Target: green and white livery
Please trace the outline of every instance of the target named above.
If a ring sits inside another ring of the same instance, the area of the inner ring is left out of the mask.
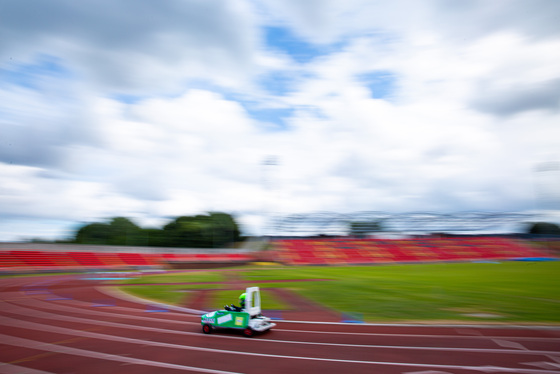
[[[245,296],[245,303],[244,308],[238,308],[238,310],[220,310],[208,313],[201,316],[201,324],[204,333],[209,334],[216,328],[221,328],[242,329],[245,336],[252,337],[255,332],[263,332],[277,325],[271,322],[270,318],[262,316],[261,311],[261,301],[259,287],[251,287],[246,289]]]

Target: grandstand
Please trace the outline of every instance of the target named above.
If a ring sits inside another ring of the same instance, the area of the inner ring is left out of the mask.
[[[491,236],[484,232],[503,232],[503,225],[519,225],[527,222],[532,216],[524,214],[492,213],[469,213],[450,215],[427,213],[390,214],[379,212],[362,212],[354,214],[323,213],[287,216],[276,220],[274,229],[278,236],[271,240],[270,250],[263,253],[263,239],[256,239],[245,242],[244,248],[205,249],[101,246],[27,243],[0,243],[0,272],[41,271],[67,271],[165,268],[169,269],[192,268],[211,268],[246,264],[255,261],[274,261],[288,265],[350,265],[396,263],[461,261],[484,261],[522,259],[543,259],[556,257],[541,247],[535,247],[529,242],[509,236]],[[384,232],[376,232],[373,238],[367,231],[354,236],[349,236],[348,227],[351,222],[365,223],[363,228],[373,227],[367,223],[378,223]],[[434,232],[460,234],[456,236],[426,235]]]
[[[354,265],[392,263],[462,261],[483,261],[496,260],[537,259],[551,258],[549,254],[522,241],[509,238],[493,237],[467,237],[439,238],[425,237],[427,238],[403,239],[341,238],[289,239],[274,240],[274,244],[277,250],[277,258],[279,262],[290,265]]]
[[[295,214],[283,216],[277,216],[272,219],[273,230],[277,236],[301,236],[324,235],[344,236],[349,234],[349,226],[353,223],[361,224],[376,223],[385,232],[404,234],[423,235],[433,233],[481,234],[486,233],[512,233],[537,218],[534,214],[524,213],[461,212],[463,213],[446,214],[429,212],[393,213],[374,211],[362,211],[353,213],[320,212],[305,214]]]
[[[531,258],[550,258],[551,254],[527,242],[510,236],[500,236],[495,234],[511,233],[535,219],[533,215],[525,213],[505,213],[471,212],[448,214],[421,212],[394,214],[375,211],[365,211],[345,214],[328,212],[282,216],[274,219],[274,229],[278,236],[274,243],[277,253],[277,262],[293,265],[341,265],[451,261],[480,261]],[[434,236],[433,232],[443,234]]]
[[[474,236],[472,237],[424,237],[408,239],[387,239],[342,237],[334,238],[316,238],[278,239],[272,240],[271,251],[264,253],[256,251],[199,250],[171,253],[168,248],[162,252],[146,252],[145,248],[130,247],[126,252],[119,252],[119,247],[90,247],[82,251],[74,249],[68,250],[36,249],[25,249],[25,245],[15,243],[10,250],[10,245],[3,244],[0,250],[0,272],[109,270],[164,268],[170,269],[203,268],[212,268],[239,265],[262,259],[265,254],[269,261],[273,260],[286,265],[358,265],[392,263],[461,261],[479,261],[552,258],[543,248],[537,248],[525,241],[506,237]]]
[[[156,248],[134,247],[90,246],[40,244],[34,243],[25,244],[19,243],[1,243],[0,248],[0,273],[5,273],[51,271],[80,271],[89,270],[93,271],[108,270],[131,270],[161,268],[170,268],[174,269],[187,268],[212,268],[246,264],[253,260],[253,255],[246,250],[222,249],[215,249],[208,251],[201,249]]]

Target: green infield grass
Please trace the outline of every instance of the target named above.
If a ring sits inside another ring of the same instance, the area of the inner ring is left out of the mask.
[[[500,263],[455,263],[336,267],[280,267],[276,268],[248,267],[239,275],[256,286],[285,288],[340,312],[359,316],[368,322],[452,321],[556,323],[560,322],[560,262],[504,262]],[[290,308],[274,298],[274,294],[268,291],[263,297],[263,309],[285,309]],[[218,293],[216,308],[236,301],[241,290],[228,293]],[[289,280],[297,278],[298,282],[259,283],[259,281]],[[167,282],[181,282],[171,274],[165,278]],[[312,279],[330,279],[327,281],[312,281]],[[136,282],[146,282],[144,276]],[[267,302],[274,306],[265,307]],[[222,274],[228,274],[223,269]]]
[[[159,285],[142,286],[121,286],[120,289],[126,292],[139,297],[157,302],[161,302],[174,305],[178,305],[186,299],[187,295],[182,291],[185,287],[183,286],[169,285],[165,286]]]
[[[220,282],[224,281],[222,272],[198,271],[188,271],[184,272],[176,272],[160,274],[144,275],[136,278],[132,278],[118,281],[117,283],[128,284],[153,283],[187,283],[210,282]]]

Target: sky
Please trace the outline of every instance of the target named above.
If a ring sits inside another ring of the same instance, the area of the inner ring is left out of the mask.
[[[4,0],[0,2],[0,242],[33,238],[57,239],[70,237],[80,225],[119,216],[129,217],[142,227],[158,227],[179,216],[221,211],[235,215],[245,234],[263,234],[267,216],[328,211],[334,212],[381,211],[393,213],[490,211],[513,212],[560,209],[560,2],[556,0],[392,0],[161,0],[49,0],[30,2]]]

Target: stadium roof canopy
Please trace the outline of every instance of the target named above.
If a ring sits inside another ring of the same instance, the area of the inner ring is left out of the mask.
[[[467,212],[449,214],[426,212],[416,212],[395,214],[376,211],[361,211],[363,212],[349,213],[320,212],[305,214],[297,214],[274,217],[271,222],[272,230],[278,236],[337,235],[347,235],[350,231],[350,226],[353,222],[355,226],[363,225],[365,234],[368,230],[368,224],[377,223],[383,232],[407,233],[427,234],[436,232],[441,233],[473,234],[502,233],[510,233],[520,226],[529,223],[534,217],[533,213]]]

